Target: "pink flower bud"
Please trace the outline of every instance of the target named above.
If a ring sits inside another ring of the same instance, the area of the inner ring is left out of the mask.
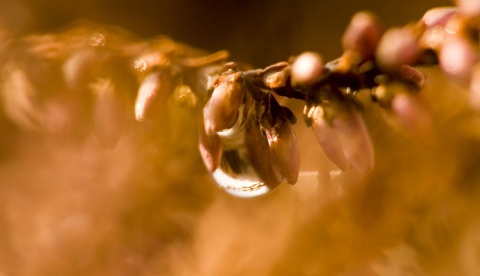
[[[465,84],[469,82],[471,75],[472,68],[478,60],[478,55],[475,51],[474,46],[466,39],[459,35],[452,35],[446,39],[440,51],[439,56],[440,67],[447,76],[455,80]]]
[[[300,155],[295,132],[291,124],[284,118],[278,118],[275,126],[271,127],[265,127],[266,135],[274,168],[283,176],[288,183],[293,184],[297,182],[300,164]]]
[[[418,89],[422,88],[425,82],[425,74],[420,71],[412,67],[407,65],[403,65],[400,69],[399,73],[402,79],[411,83],[415,85]]]
[[[419,96],[420,95],[405,93],[400,93],[395,95],[392,101],[391,106],[392,111],[395,115],[396,119],[409,134],[419,138],[426,138],[431,130],[432,124],[430,115],[424,103]]]
[[[387,31],[383,36],[380,41],[376,51],[376,60],[381,69],[388,71],[398,71],[402,65],[412,65],[417,62],[420,54],[418,39],[413,30],[405,28],[394,28]]]
[[[318,142],[322,148],[326,156],[337,166],[342,170],[345,171],[351,168],[350,162],[347,159],[344,153],[344,151],[336,132],[329,123],[324,116],[323,108],[319,106],[315,106],[310,110],[309,115],[312,119],[312,129]]]
[[[366,173],[373,169],[374,163],[374,154],[372,142],[364,121],[359,112],[353,109],[350,109],[343,114],[339,114],[333,118],[331,124],[337,135],[344,152],[346,158],[359,172]]]
[[[322,59],[320,55],[312,52],[305,52],[298,56],[295,60],[291,66],[291,82],[293,86],[309,86],[314,84],[319,80],[323,73],[324,65]]]
[[[425,25],[427,29],[432,28],[438,26],[444,27],[447,23],[450,18],[457,13],[458,9],[455,7],[438,7],[429,10],[425,13],[420,22],[421,22]]]
[[[70,57],[64,63],[62,68],[65,81],[68,87],[72,89],[85,89],[93,80],[100,64],[102,64],[102,58],[99,54],[98,50],[89,48],[76,52]]]
[[[136,120],[140,121],[144,121],[153,117],[157,113],[162,111],[163,107],[161,107],[165,104],[168,97],[174,90],[174,85],[172,81],[171,76],[167,73],[163,71],[157,71],[149,74],[144,78],[139,88],[137,96],[135,103],[135,116]]]
[[[234,73],[227,76],[220,76],[213,85],[215,87],[211,97],[204,108],[204,123],[207,134],[211,134],[231,127],[234,123],[245,94],[243,80],[241,73]]]
[[[359,12],[353,16],[353,17],[342,38],[342,44],[345,51],[350,51],[358,55],[358,62],[368,60],[374,56],[375,50],[383,32],[377,18],[372,13],[366,12]]]

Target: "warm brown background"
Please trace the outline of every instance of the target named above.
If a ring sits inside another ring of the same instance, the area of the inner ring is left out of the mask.
[[[351,16],[359,10],[369,10],[378,14],[386,26],[401,25],[421,17],[424,11],[434,6],[451,5],[449,0],[368,0],[364,1],[352,0],[268,0],[264,1],[250,0],[206,0],[202,1],[188,0],[139,0],[135,1],[97,0],[71,1],[57,0],[1,0],[0,5],[0,21],[8,26],[21,32],[33,32],[51,30],[79,19],[86,19],[101,23],[118,25],[144,37],[149,37],[161,34],[167,34],[178,40],[212,51],[227,49],[231,51],[235,59],[245,61],[260,66],[265,66],[305,50],[313,50],[323,53],[329,60],[340,54],[339,39]]]

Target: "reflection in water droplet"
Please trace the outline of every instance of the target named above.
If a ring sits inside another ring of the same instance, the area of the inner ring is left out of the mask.
[[[251,178],[245,175],[228,175],[220,166],[212,175],[219,187],[223,189],[228,193],[232,195],[238,197],[247,198],[256,197],[268,193],[271,189],[262,182],[254,175],[250,175]]]
[[[224,130],[217,133],[220,137],[222,141],[223,152],[220,166],[212,175],[218,186],[223,189],[228,193],[234,196],[246,198],[256,197],[267,193],[272,190],[262,181],[249,161],[248,152],[245,143],[245,118],[244,114],[245,106],[242,106],[239,110],[235,124],[229,129]]]

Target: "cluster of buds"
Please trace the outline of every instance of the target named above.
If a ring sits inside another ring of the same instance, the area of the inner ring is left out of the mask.
[[[372,141],[361,113],[364,108],[356,96],[360,93],[368,93],[373,102],[378,104],[393,123],[411,136],[421,139],[427,138],[431,133],[432,121],[427,104],[420,93],[425,81],[425,76],[417,67],[438,65],[447,77],[470,88],[472,107],[480,107],[480,75],[478,43],[480,8],[477,0],[457,2],[458,7],[435,8],[427,12],[420,21],[403,27],[384,30],[376,16],[368,12],[360,12],[353,17],[342,38],[344,53],[338,59],[325,63],[318,53],[306,52],[290,60],[261,69],[244,71],[240,75],[237,69],[229,71],[227,79],[235,79],[236,85],[228,85],[225,77],[221,77],[223,86],[212,86],[213,93],[204,110],[205,140],[214,142],[201,142],[202,156],[219,184],[231,192],[243,196],[257,195],[267,191],[281,182],[295,183],[299,173],[298,150],[292,125],[297,121],[289,109],[278,104],[277,96],[298,99],[305,102],[304,121],[312,130],[325,155],[342,170],[354,169],[366,174],[374,168],[374,154]],[[228,115],[213,117],[212,113],[219,113],[228,108]],[[219,127],[212,132],[211,124],[214,120]],[[237,170],[231,168],[243,163]],[[233,148],[236,157],[230,155]],[[255,144],[249,143],[249,139],[253,139]]]
[[[419,93],[426,79],[417,66],[439,65],[446,76],[470,88],[472,106],[480,110],[480,73],[478,41],[479,37],[480,7],[478,0],[457,0],[458,7],[435,8],[427,12],[419,22],[402,27],[384,30],[376,16],[366,11],[354,15],[342,38],[344,53],[337,59],[326,63],[318,53],[308,52],[262,69],[253,69],[245,65],[228,61],[228,52],[222,51],[211,54],[162,38],[141,42],[121,30],[101,28],[94,26],[73,28],[61,33],[39,36],[17,37],[7,32],[0,33],[3,43],[0,54],[3,66],[1,72],[1,91],[4,114],[12,121],[24,129],[42,130],[56,134],[93,132],[101,145],[113,147],[131,118],[140,123],[156,118],[164,118],[167,100],[173,97],[176,102],[193,110],[198,119],[200,153],[208,170],[221,188],[236,196],[249,197],[265,194],[282,183],[296,184],[300,166],[299,150],[294,129],[296,118],[292,111],[278,102],[280,96],[305,102],[303,120],[312,130],[325,155],[342,170],[354,169],[366,174],[374,168],[374,153],[372,141],[362,114],[363,106],[357,95],[365,92],[391,119],[413,136],[423,138],[429,135],[432,122],[425,102]]]

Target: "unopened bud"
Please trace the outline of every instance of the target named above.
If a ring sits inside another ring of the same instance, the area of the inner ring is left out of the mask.
[[[312,129],[319,144],[327,157],[337,166],[344,171],[348,170],[351,166],[344,153],[343,148],[337,135],[337,134],[330,124],[326,119],[324,115],[323,108],[319,106],[311,107],[310,113],[309,111],[312,121]]]
[[[298,56],[295,60],[291,66],[291,82],[293,86],[309,86],[315,84],[321,77],[323,72],[324,66],[321,56],[319,54],[311,52],[305,52]]]
[[[472,69],[479,59],[473,45],[466,39],[459,35],[452,35],[444,42],[443,46],[440,50],[439,58],[440,66],[443,71],[448,77],[465,84],[469,82]]]
[[[300,155],[295,132],[291,124],[287,120],[286,118],[278,118],[275,126],[265,128],[266,135],[270,150],[270,152],[274,167],[285,179],[288,183],[293,184],[297,182],[300,164]]]
[[[391,105],[392,112],[395,114],[396,119],[409,134],[419,138],[426,138],[430,132],[432,123],[430,115],[424,103],[419,96],[420,95],[405,93],[401,93],[394,96]]]
[[[253,116],[246,117],[245,126],[245,143],[248,153],[249,161],[262,182],[272,189],[279,185],[282,181],[281,175],[274,169],[269,146],[266,137],[261,134],[259,125]]]
[[[458,9],[455,7],[438,7],[429,10],[425,13],[421,20],[421,21],[425,26],[427,29],[432,28],[438,26],[444,27],[452,16],[457,13]]]
[[[423,86],[425,82],[425,74],[418,70],[412,67],[407,65],[402,65],[399,72],[401,78],[405,81],[414,85],[416,88],[421,89]]]
[[[65,81],[68,87],[72,89],[84,89],[91,83],[95,76],[96,71],[98,70],[98,66],[102,63],[98,50],[90,48],[86,48],[86,49],[76,52],[70,57],[64,63],[62,68]]]
[[[136,120],[140,121],[144,121],[153,117],[158,112],[162,111],[162,105],[164,105],[169,95],[174,91],[174,87],[172,79],[168,73],[161,71],[155,71],[146,76],[143,80],[139,88],[135,104],[135,116]]]
[[[208,135],[228,128],[234,124],[240,107],[243,101],[245,90],[241,73],[234,73],[227,76],[221,76],[215,81],[213,94],[203,109],[205,128]]]
[[[342,44],[345,51],[350,51],[358,56],[358,62],[368,60],[374,56],[375,50],[383,32],[377,18],[372,13],[366,12],[360,12],[354,15],[342,38]]]
[[[373,145],[364,121],[362,117],[358,111],[354,109],[350,109],[343,114],[339,114],[333,118],[331,123],[333,128],[337,134],[340,144],[342,145],[345,156],[350,163],[360,172],[365,173],[373,169],[374,163],[374,154]]]
[[[376,53],[376,60],[381,69],[388,71],[398,71],[402,65],[412,65],[416,63],[420,54],[420,50],[417,36],[412,29],[404,28],[394,28],[387,31],[380,40]]]

